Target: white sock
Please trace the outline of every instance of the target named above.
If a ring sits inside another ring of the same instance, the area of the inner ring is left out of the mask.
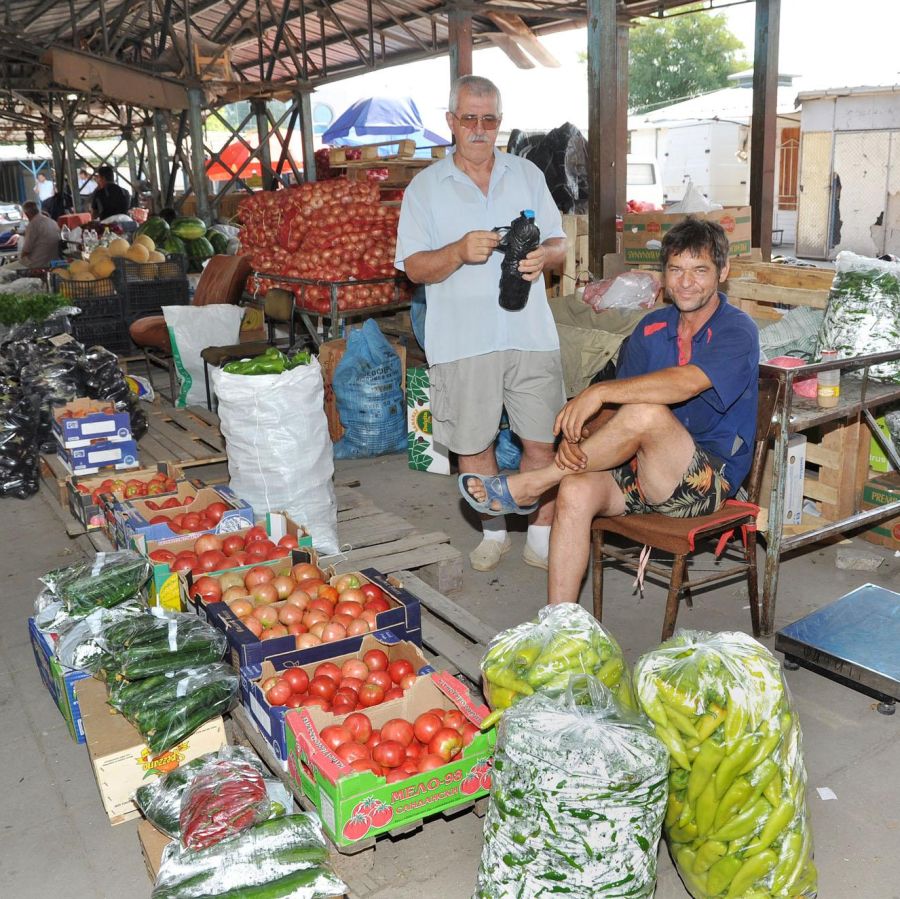
[[[498,516],[483,522],[483,539],[500,542],[504,542],[507,538],[507,533],[505,520],[502,516]]]
[[[547,526],[529,525],[527,532],[527,537],[526,542],[530,549],[541,558],[547,558],[549,553],[549,543],[551,527]]]

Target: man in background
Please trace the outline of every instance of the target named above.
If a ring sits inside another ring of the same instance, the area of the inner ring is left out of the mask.
[[[49,212],[49,205],[56,192],[54,183],[52,178],[48,178],[44,170],[37,173],[33,190],[36,196],[36,200],[41,209]]]
[[[101,221],[115,215],[123,215],[128,213],[130,206],[130,194],[115,182],[115,172],[111,166],[105,165],[99,167],[97,171],[97,186],[91,197],[91,206],[94,218]]]
[[[28,220],[23,239],[19,244],[19,258],[17,263],[12,264],[19,268],[48,268],[51,261],[59,257],[60,229],[54,220],[40,211],[35,201],[27,201],[23,206],[23,212]]]
[[[79,205],[78,212],[84,212],[90,210],[92,196],[95,191],[97,186],[95,180],[86,169],[83,168],[78,171],[78,189]]]

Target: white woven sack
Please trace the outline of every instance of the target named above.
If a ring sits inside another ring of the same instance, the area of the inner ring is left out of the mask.
[[[257,515],[272,511],[285,511],[294,521],[307,527],[317,550],[326,555],[338,552],[337,527],[337,508],[332,479],[334,469],[332,444],[324,411],[323,381],[318,360],[314,356],[309,364],[277,375],[235,375],[216,368],[211,375],[219,406],[220,427],[225,438],[231,489],[250,504]]]

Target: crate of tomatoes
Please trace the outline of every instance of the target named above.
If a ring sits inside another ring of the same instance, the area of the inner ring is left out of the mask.
[[[475,702],[465,685],[444,671],[417,678],[404,696],[369,709],[341,716],[312,705],[289,712],[285,718],[289,774],[322,817],[325,832],[340,851],[351,853],[367,847],[373,838],[393,830],[414,828],[426,817],[474,803],[490,791],[495,728],[483,733],[478,726],[489,710]]]
[[[368,709],[403,697],[419,677],[434,671],[416,644],[398,639],[391,631],[379,631],[377,635],[365,635],[358,649],[329,657],[323,662],[310,662],[309,650],[297,650],[272,657],[262,663],[241,668],[241,701],[254,724],[267,740],[274,754],[286,768],[287,752],[285,737],[284,718],[291,709],[312,706],[339,714]]]

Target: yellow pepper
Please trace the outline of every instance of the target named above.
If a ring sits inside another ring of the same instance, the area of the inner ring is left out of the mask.
[[[765,852],[744,861],[732,880],[725,899],[735,899],[744,895],[747,890],[755,883],[769,874],[777,865],[778,857],[774,851],[766,850]]]
[[[709,870],[709,868],[727,853],[727,846],[724,842],[710,840],[702,844],[696,851],[696,858],[692,869],[694,874],[702,874]]]
[[[696,805],[696,819],[699,837],[705,837],[712,827],[714,822],[718,804],[715,784],[716,776],[714,772],[705,788],[698,798]]]
[[[719,765],[725,756],[724,746],[716,745],[712,740],[708,740],[699,747],[697,756],[693,763],[688,783],[687,795],[689,800],[694,801],[703,791]]]

